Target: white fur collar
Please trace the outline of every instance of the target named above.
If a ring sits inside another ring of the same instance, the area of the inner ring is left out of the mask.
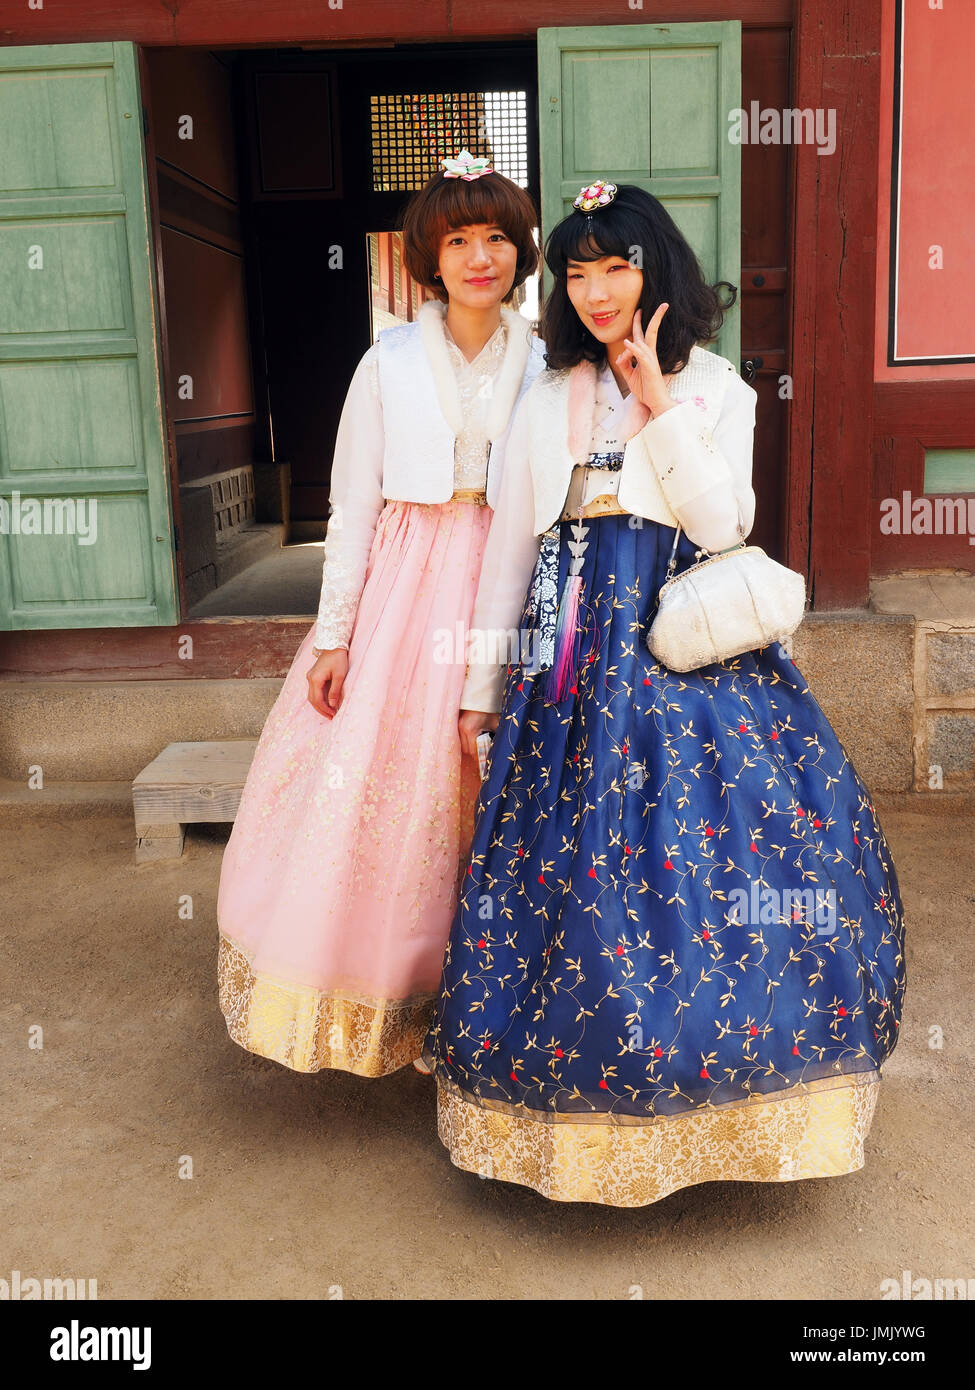
[[[531,332],[529,324],[520,314],[502,305],[501,316],[506,328],[506,338],[504,358],[496,376],[486,421],[488,438],[493,442],[505,432],[522,383],[530,349]],[[464,427],[457,382],[450,362],[444,330],[446,305],[436,300],[427,300],[421,305],[418,316],[422,341],[432,370],[438,401],[444,416],[455,436],[459,435]]]

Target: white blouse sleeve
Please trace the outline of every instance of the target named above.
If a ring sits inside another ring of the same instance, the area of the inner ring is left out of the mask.
[[[540,538],[534,534],[532,493],[528,449],[528,395],[527,391],[516,411],[505,450],[504,465],[497,502],[487,538],[472,619],[470,654],[460,708],[480,712],[498,712],[501,706],[506,664],[519,661],[521,644],[520,623],[525,598],[539,552]]]
[[[325,540],[322,583],[314,646],[323,650],[348,648],[378,519],[384,503],[382,492],[384,441],[383,415],[378,380],[378,352],[375,344],[363,355],[352,378],[340,418],[333,457],[330,496],[331,511]]]
[[[745,536],[753,528],[756,498],[751,485],[753,443],[757,392],[735,372],[728,387],[713,434],[700,427],[698,409],[692,400],[679,403],[648,422],[638,434],[658,478],[666,500],[691,541],[713,553],[739,543],[738,525]]]

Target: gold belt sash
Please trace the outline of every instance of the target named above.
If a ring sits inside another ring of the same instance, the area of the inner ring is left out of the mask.
[[[451,501],[467,503],[480,506],[487,505],[487,498],[485,490],[466,489],[456,489],[452,495]]]

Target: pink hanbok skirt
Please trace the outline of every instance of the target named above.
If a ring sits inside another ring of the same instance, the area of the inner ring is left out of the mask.
[[[470,843],[479,782],[476,760],[462,756],[457,724],[465,670],[464,635],[469,627],[491,510],[459,500],[436,505],[390,501],[380,515],[350,645],[348,674],[338,714],[329,721],[309,704],[306,675],[313,664],[314,627],[302,643],[262,731],[222,863],[218,897],[219,999],[231,1037],[245,1049],[304,1073],[332,1068],[369,1076],[385,1075],[417,1059],[434,1007],[446,942]]]

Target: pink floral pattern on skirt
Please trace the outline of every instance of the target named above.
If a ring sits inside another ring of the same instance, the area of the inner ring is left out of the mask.
[[[330,722],[306,699],[314,626],[302,643],[262,732],[222,864],[217,911],[221,945],[221,1003],[232,1035],[245,1047],[304,1071],[335,1065],[358,1071],[348,1037],[340,1048],[301,1040],[301,1029],[322,1029],[329,999],[362,1004],[375,1013],[385,1038],[362,1070],[375,1076],[417,1057],[424,1030],[415,1006],[433,1000],[472,832],[473,810],[479,784],[475,759],[462,757],[457,722],[465,672],[463,642],[453,640],[469,626],[491,512],[487,507],[458,502],[430,505],[390,501],[380,515],[350,646],[349,670],[339,711]],[[262,980],[289,1003],[275,1011],[274,1027],[255,1024],[254,992]],[[400,1048],[391,1034],[397,1015],[409,1021],[410,1036]],[[234,955],[234,985],[224,959]]]

